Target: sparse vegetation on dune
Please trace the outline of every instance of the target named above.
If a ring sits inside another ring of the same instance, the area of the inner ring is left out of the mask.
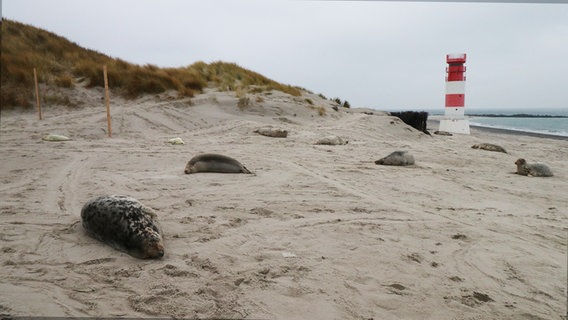
[[[33,68],[37,69],[39,83],[69,86],[68,82],[62,79],[66,76],[70,76],[74,74],[73,70],[80,61],[90,61],[94,64],[101,65],[111,58],[95,51],[82,48],[76,44],[52,33],[20,23],[4,19],[2,20],[1,67],[1,107],[20,106],[26,107],[30,106],[33,99]]]
[[[321,116],[325,116],[326,114],[326,109],[322,106],[316,106],[308,104],[307,107],[312,110],[317,111],[318,115]]]
[[[216,62],[211,63],[197,62],[189,66],[177,68],[163,68],[149,64],[143,66],[130,63],[123,60],[111,57],[93,50],[86,49],[68,40],[53,33],[8,19],[2,19],[1,91],[0,100],[2,108],[17,107],[31,107],[33,103],[33,68],[37,68],[39,84],[72,89],[78,79],[85,80],[88,87],[104,86],[103,65],[107,65],[109,87],[117,94],[127,98],[135,98],[143,94],[156,94],[175,89],[180,97],[191,97],[211,84],[225,91],[248,91],[254,93],[276,90],[300,97],[301,92],[299,88],[278,83],[259,74],[241,67],[234,63]]]
[[[281,84],[253,71],[245,69],[234,63],[227,63],[218,61],[208,65],[202,62],[195,63],[191,67],[199,71],[207,80],[215,83],[221,90],[228,91],[234,91],[246,88],[253,93],[258,93],[264,91],[276,90],[284,92],[294,96],[301,96],[301,89],[288,85]]]

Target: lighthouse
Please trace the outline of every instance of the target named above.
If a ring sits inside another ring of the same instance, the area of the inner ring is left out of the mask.
[[[446,61],[448,65],[446,69],[446,81],[445,104],[445,115],[440,121],[439,130],[453,133],[464,134],[470,134],[469,123],[464,114],[465,102],[465,82],[466,78],[465,74],[466,68],[464,65],[466,61],[466,53],[461,53],[459,54],[446,54]]]

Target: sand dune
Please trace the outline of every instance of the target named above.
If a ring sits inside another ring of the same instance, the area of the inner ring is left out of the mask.
[[[568,212],[568,141],[474,131],[471,136],[428,136],[381,112],[333,111],[331,103],[313,95],[306,96],[326,111],[323,117],[302,97],[296,98],[280,93],[250,95],[251,105],[243,111],[237,108],[238,99],[231,93],[209,91],[187,102],[149,96],[133,101],[112,98],[113,138],[106,137],[106,116],[99,91],[77,88],[74,94],[86,104],[77,110],[44,106],[44,121],[39,121],[34,113],[2,111],[0,145],[0,204],[1,248],[0,313],[16,316],[57,316],[312,319],[566,319]],[[80,224],[80,209],[87,200],[102,194],[126,194],[155,209],[165,235],[166,254],[162,260],[139,260],[88,237]],[[184,175],[186,161],[201,152],[223,153],[242,162],[255,175],[200,174]],[[548,164],[556,176],[549,178],[532,178],[513,174],[518,157]],[[373,162],[396,150],[407,150],[414,155],[417,164],[406,167],[377,166]],[[265,125],[289,131],[287,138],[272,138],[253,133]],[[501,145],[509,154],[472,149],[472,144],[485,142]],[[332,134],[350,141],[347,145],[315,145],[316,141]],[[43,134],[63,134],[73,140],[62,142],[41,141]],[[184,146],[165,143],[173,137],[183,138]]]

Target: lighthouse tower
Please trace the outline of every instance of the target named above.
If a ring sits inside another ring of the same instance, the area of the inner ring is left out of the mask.
[[[465,85],[466,76],[465,75],[466,68],[464,64],[466,61],[466,53],[461,53],[459,54],[450,54],[446,55],[446,59],[448,66],[446,69],[446,84],[445,107],[445,116],[440,121],[439,130],[453,133],[464,134],[468,134],[470,133],[468,120],[464,117]]]

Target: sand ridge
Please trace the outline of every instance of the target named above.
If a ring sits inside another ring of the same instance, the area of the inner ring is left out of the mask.
[[[86,105],[75,109],[45,107],[43,122],[33,112],[2,111],[0,143],[1,167],[0,235],[2,239],[0,313],[18,316],[59,316],[314,319],[566,319],[568,200],[568,149],[565,141],[476,131],[468,136],[427,136],[381,111],[333,110],[330,102],[309,94],[314,105],[326,108],[322,117],[304,99],[276,92],[251,96],[251,105],[244,110],[237,108],[238,98],[232,93],[209,90],[188,102],[150,96],[131,101],[112,97],[113,138],[106,137],[106,114],[97,90],[78,88],[74,91]],[[138,260],[88,237],[80,225],[80,209],[87,200],[102,194],[126,194],[155,209],[164,233],[166,254],[162,260]],[[183,169],[190,158],[204,151],[232,156],[256,174],[252,175],[201,174],[185,175]],[[515,159],[548,163],[556,176],[549,178],[532,178],[515,175]],[[380,167],[373,162],[396,150],[409,150],[415,156],[416,164],[406,167]],[[257,128],[271,125],[289,131],[287,138],[270,138],[253,133]],[[348,145],[315,145],[316,140],[333,134],[349,140]],[[471,149],[474,143],[494,143],[504,147],[510,154]],[[47,133],[66,134],[72,141],[50,142],[40,140]],[[186,144],[173,146],[163,142],[180,136]]]

